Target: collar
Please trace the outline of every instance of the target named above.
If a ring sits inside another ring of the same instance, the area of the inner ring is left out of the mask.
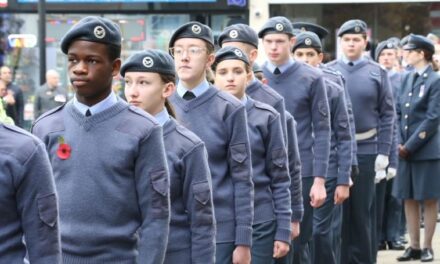
[[[162,126],[169,120],[170,120],[170,118],[169,114],[164,106],[163,110],[154,116],[157,122]]]
[[[201,82],[201,83],[191,90],[191,92],[193,92],[196,97],[198,97],[208,90],[209,86],[209,84],[207,80],[205,78],[205,80]],[[179,81],[177,85],[177,89],[176,89],[179,96],[183,98],[183,95],[188,91],[190,91],[185,87],[183,86],[182,82]]]
[[[354,66],[358,64],[364,60],[363,56],[362,56],[358,59],[350,62],[352,62],[354,65]],[[342,56],[342,61],[346,64],[347,64],[351,61],[348,58],[345,57],[347,56]]]
[[[418,76],[423,76],[423,75],[426,71],[430,65],[429,64],[427,65],[421,69],[419,70],[417,70],[417,73],[420,75]]]
[[[281,73],[285,72],[289,67],[295,63],[295,62],[292,58],[288,58],[290,59],[285,63],[280,65],[275,65],[273,64],[269,61],[268,60],[266,65],[269,71],[273,73],[276,68],[278,68],[279,69]]]
[[[116,96],[112,91],[105,99],[94,105],[90,107],[84,104],[80,103],[75,95],[73,99],[73,105],[85,116],[87,110],[90,110],[91,114],[93,115],[103,111],[109,108],[115,104],[116,104],[118,100]]]

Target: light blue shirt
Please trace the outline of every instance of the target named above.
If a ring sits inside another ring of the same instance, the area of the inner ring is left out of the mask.
[[[359,59],[352,61],[351,61],[347,58],[345,57],[347,56],[342,56],[342,60],[345,64],[349,64],[347,63],[352,62],[354,66],[358,64],[364,60],[363,56],[362,55]]]
[[[75,107],[77,109],[85,116],[88,109],[91,113],[93,115],[103,111],[109,108],[115,104],[116,104],[118,100],[116,96],[112,91],[107,98],[98,103],[90,107],[84,104],[80,103],[75,95],[73,99],[73,104]]]
[[[289,67],[295,63],[295,62],[292,58],[288,58],[290,59],[285,63],[281,65],[275,65],[268,61],[266,66],[269,70],[269,71],[273,73],[277,67],[279,69],[281,73],[285,72]]]
[[[169,120],[170,120],[170,118],[169,114],[164,106],[163,110],[154,116],[157,122],[162,126]]]
[[[417,73],[420,75],[418,76],[423,76],[423,73],[427,70],[430,65],[429,64],[427,65],[421,69],[419,70],[417,70]]]
[[[209,84],[207,80],[205,78],[205,80],[201,82],[201,83],[191,90],[190,90],[183,86],[182,82],[179,81],[177,85],[177,92],[179,96],[183,98],[183,96],[187,91],[191,91],[195,96],[195,97],[199,97],[201,95],[206,91],[209,89]]]
[[[248,100],[247,96],[245,94],[240,100],[243,105],[247,105],[246,104]]]

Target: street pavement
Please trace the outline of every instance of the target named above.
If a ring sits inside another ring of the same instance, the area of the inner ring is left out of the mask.
[[[377,264],[393,264],[398,263],[400,264],[405,263],[410,264],[419,263],[423,263],[419,261],[401,262],[397,262],[396,259],[399,256],[404,252],[402,251],[396,251],[386,250],[384,251],[379,251],[378,255]],[[429,263],[438,264],[440,264],[440,224],[437,224],[432,246],[433,246],[434,254],[434,261]],[[425,230],[421,229],[421,246],[423,246],[423,239],[424,231]],[[408,241],[409,241],[409,237],[407,236]],[[408,246],[408,244],[405,245]]]

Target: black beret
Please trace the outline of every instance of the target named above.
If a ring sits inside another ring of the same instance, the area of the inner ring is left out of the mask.
[[[69,46],[73,41],[78,40],[84,40],[92,42],[95,42],[112,45],[119,47],[121,46],[121,32],[119,26],[115,23],[108,19],[101,17],[93,16],[89,16],[82,19],[68,30],[61,41],[61,49],[63,53],[67,54]]]
[[[223,43],[228,42],[241,42],[249,44],[257,48],[258,48],[258,38],[257,34],[250,26],[243,24],[235,24],[229,26],[225,28],[218,38],[218,43],[220,47],[221,47]]]
[[[340,28],[338,32],[338,36],[340,37],[345,34],[365,34],[367,31],[367,25],[364,21],[357,19],[353,19],[355,20],[349,20],[344,23]]]
[[[423,49],[434,53],[435,49],[434,45],[431,40],[424,36],[420,35],[410,34],[407,42],[403,47],[404,51],[405,50]]]
[[[218,50],[215,55],[215,60],[213,64],[213,68],[216,68],[217,64],[225,60],[240,60],[244,62],[249,65],[250,65],[248,58],[244,52],[238,48],[233,47],[229,46],[227,46]]]
[[[260,72],[262,73],[263,71],[259,64],[255,63],[254,63],[252,67],[253,74],[254,73],[260,73]]]
[[[181,38],[194,38],[203,40],[209,43],[214,46],[214,40],[212,35],[212,31],[209,27],[205,25],[200,23],[200,22],[193,21],[185,24],[179,27],[173,34],[169,42],[169,48],[175,47],[174,46],[175,41]]]
[[[323,27],[322,26],[311,23],[303,22],[293,22],[292,25],[293,29],[297,29],[301,31],[302,32],[309,31],[315,33],[321,40],[325,38],[329,33],[329,31]]]
[[[131,55],[123,64],[120,70],[120,74],[124,77],[126,72],[152,72],[160,74],[175,75],[175,68],[173,58],[167,53],[161,50],[153,49],[150,49],[138,52]]]
[[[397,47],[396,43],[389,40],[385,40],[387,41],[383,41],[378,44],[375,51],[375,60],[378,61],[380,54],[384,49],[393,49],[397,50],[398,47]]]
[[[292,36],[294,35],[292,26],[290,21],[285,17],[280,16],[276,16],[269,19],[263,26],[259,32],[258,35],[259,38],[263,38],[266,34],[273,33],[283,33]]]
[[[321,41],[318,35],[313,32],[309,32],[307,31],[301,33],[296,36],[296,42],[292,49],[292,52],[299,48],[312,48],[321,50],[322,46]]]

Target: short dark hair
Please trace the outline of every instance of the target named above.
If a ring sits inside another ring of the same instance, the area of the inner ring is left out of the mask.
[[[121,54],[121,47],[119,46],[108,44],[110,45],[107,45],[108,56],[111,61],[113,61],[119,58],[120,58]]]

